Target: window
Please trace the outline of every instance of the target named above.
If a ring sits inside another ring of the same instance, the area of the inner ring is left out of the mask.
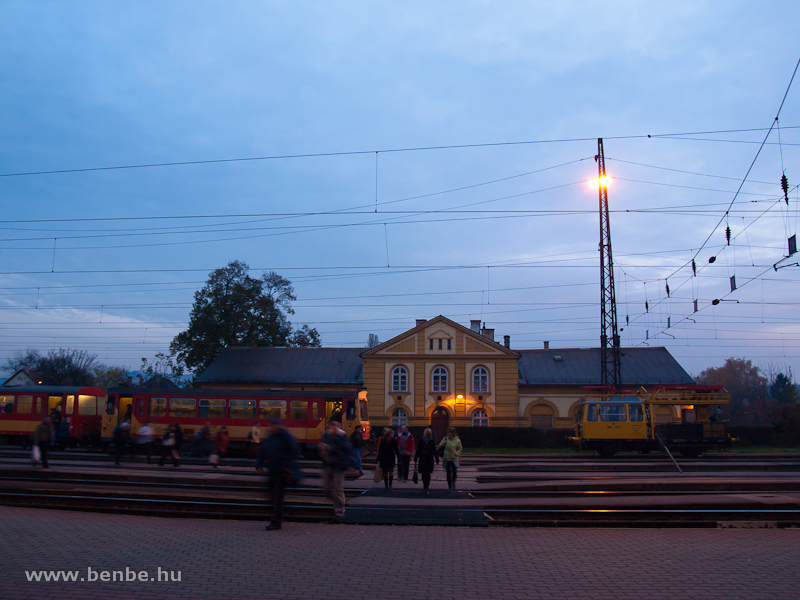
[[[429,349],[432,350],[434,349],[434,341],[435,340],[431,339],[429,341]]]
[[[451,339],[448,339],[447,342],[447,350],[451,350]]]
[[[80,395],[78,397],[78,415],[92,416],[97,415],[97,400],[96,396]],[[101,415],[102,413],[102,407],[101,409]]]
[[[42,410],[42,398],[37,396],[36,401],[36,412],[37,414],[41,414]]]
[[[553,415],[530,415],[530,423],[532,428],[541,429],[552,429],[554,420]]]
[[[307,419],[308,411],[308,401],[290,401],[289,419],[295,420],[300,420],[304,421]]]
[[[31,396],[19,396],[17,400],[17,414],[31,414],[32,409],[33,397]]]
[[[438,349],[441,350],[442,350],[443,339],[439,339],[438,342]]]
[[[398,366],[393,369],[392,374],[392,392],[406,393],[408,389],[408,374],[406,368],[402,366]]]
[[[633,405],[629,405],[629,418],[631,422],[638,421],[643,421],[643,413],[641,405],[635,405],[631,404]]]
[[[196,400],[193,398],[171,398],[169,404],[169,416],[172,417],[182,417],[180,418],[194,417],[195,413]]]
[[[312,414],[311,419],[314,421],[319,421],[321,417],[320,416],[320,410],[321,406],[319,402],[312,402],[311,405]]]
[[[66,414],[70,415],[73,413],[74,407],[74,395],[68,395],[67,397]]]
[[[587,413],[587,421],[596,422],[598,419],[598,412],[596,404],[591,404],[586,408],[588,408]]]
[[[399,426],[408,425],[408,416],[406,411],[402,409],[396,409],[392,414],[391,422],[391,426],[395,427]]]
[[[151,398],[149,405],[149,417],[161,417],[166,416],[166,398]]]
[[[52,412],[53,409],[57,409],[58,411],[63,413],[62,398],[61,396],[48,396],[48,413]]]
[[[5,414],[12,414],[14,411],[14,396],[0,396],[0,413]]]
[[[144,398],[137,398],[135,401],[135,413],[137,417],[141,420],[144,415]],[[113,415],[113,412],[109,413]]]
[[[608,422],[619,422],[626,421],[627,418],[626,413],[626,405],[622,404],[611,405],[605,404],[600,404],[600,420]]]
[[[107,415],[114,415],[116,399],[116,396],[113,395],[108,398],[105,411]],[[132,401],[132,398],[126,398],[126,400]],[[143,399],[139,399],[142,401],[143,403]]]
[[[286,401],[278,400],[261,400],[259,404],[258,418],[263,419],[267,419],[271,418],[284,419],[286,416]]]
[[[432,378],[432,392],[448,392],[448,372],[446,368],[440,366],[433,369]]]
[[[199,399],[199,407],[198,416],[201,418],[212,418],[216,419],[225,417],[225,400],[221,399]]]
[[[487,411],[483,409],[476,409],[472,415],[472,427],[485,427],[489,426],[489,417]]]
[[[367,401],[363,399],[359,399],[360,415],[360,420],[368,421],[368,408]]]
[[[356,413],[356,400],[346,400],[346,405],[345,418],[347,421],[351,421],[355,419]]]
[[[473,392],[478,393],[488,393],[489,389],[488,380],[488,372],[486,368],[482,367],[476,367],[473,371]]]
[[[251,419],[255,418],[255,414],[256,404],[254,400],[229,400],[229,418]]]

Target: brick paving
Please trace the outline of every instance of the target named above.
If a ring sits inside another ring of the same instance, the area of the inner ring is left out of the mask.
[[[47,599],[190,600],[212,598],[222,600],[339,598],[355,600],[392,598],[458,600],[514,598],[527,599],[618,599],[779,600],[800,598],[800,530],[710,529],[555,529],[358,526],[287,523],[281,532],[265,532],[262,524],[252,522],[166,519],[0,507],[0,600]],[[131,570],[155,573],[158,568],[181,572],[181,582],[27,582],[25,570],[76,570],[85,578],[88,566],[97,571]]]

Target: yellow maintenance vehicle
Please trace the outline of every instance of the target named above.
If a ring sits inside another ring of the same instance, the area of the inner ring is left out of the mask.
[[[647,453],[653,450],[676,451],[687,457],[697,457],[710,448],[730,448],[732,440],[723,422],[719,418],[721,406],[729,404],[731,395],[720,386],[686,385],[682,386],[665,386],[649,392],[643,388],[636,392],[614,393],[610,392],[589,396],[580,403],[576,417],[575,436],[569,439],[579,447],[594,450],[604,457],[612,457],[617,451],[632,450]],[[658,422],[656,415],[657,407],[669,407],[669,422]]]

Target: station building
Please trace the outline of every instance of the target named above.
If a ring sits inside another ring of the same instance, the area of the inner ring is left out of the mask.
[[[506,335],[502,344],[494,340],[494,330],[481,327],[480,321],[473,321],[466,327],[442,316],[429,320],[417,320],[415,327],[373,348],[311,348],[229,347],[196,378],[196,386],[233,389],[325,390],[367,391],[371,427],[432,424],[439,430],[448,425],[555,428],[572,427],[578,402],[595,392],[601,382],[600,348],[550,348],[546,341],[542,349],[511,349],[510,338]],[[624,388],[632,390],[668,385],[693,384],[693,380],[665,348],[661,347],[622,348],[621,371]],[[655,415],[658,422],[678,421],[679,416],[673,407],[663,406]]]

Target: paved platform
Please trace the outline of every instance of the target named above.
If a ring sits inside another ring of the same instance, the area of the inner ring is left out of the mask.
[[[234,600],[339,598],[353,600],[409,598],[442,600],[521,599],[777,600],[798,598],[797,574],[800,569],[800,530],[736,530],[498,529],[450,527],[411,527],[286,524],[281,532],[265,532],[261,524],[235,521],[178,520],[2,507],[0,511],[0,554],[3,558],[0,599],[21,600],[49,598],[138,600],[195,599]],[[126,567],[132,572],[180,572],[180,581],[87,582],[28,582],[25,571],[73,570],[86,580],[88,571],[125,571]]]

